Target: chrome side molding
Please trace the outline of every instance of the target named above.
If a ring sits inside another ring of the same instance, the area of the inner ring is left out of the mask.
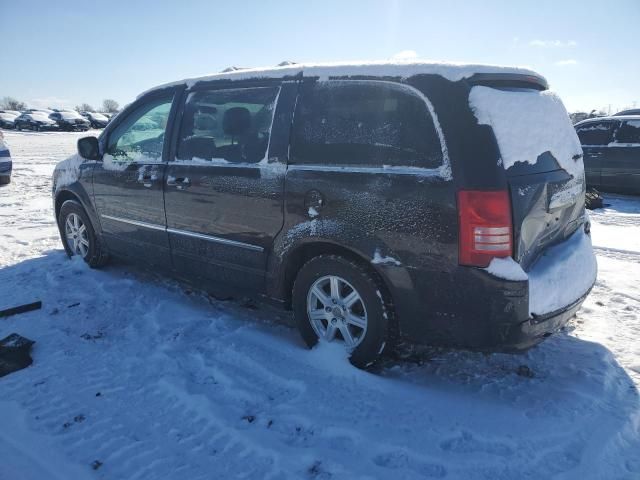
[[[263,252],[264,248],[260,246],[223,238],[189,231],[172,228],[170,228],[160,225],[123,218],[110,215],[101,214],[101,218],[132,225],[159,231],[164,231],[168,233],[190,237],[212,242],[236,247],[259,252]]]

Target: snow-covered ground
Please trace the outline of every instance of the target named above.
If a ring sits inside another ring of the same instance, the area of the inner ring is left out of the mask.
[[[305,478],[327,479],[390,478],[513,479],[517,478],[640,479],[640,198],[607,196],[608,208],[592,213],[593,237],[598,257],[599,280],[571,327],[523,355],[433,351],[419,361],[391,362],[375,373],[356,370],[330,344],[309,352],[286,322],[287,316],[272,309],[212,300],[175,282],[118,263],[96,272],[64,255],[53,220],[50,176],[56,162],[73,153],[78,133],[6,133],[14,162],[13,182],[0,190],[0,307],[42,299],[43,309],[0,320],[0,339],[14,331],[35,340],[33,366],[0,379],[0,480],[112,478],[116,479]]]

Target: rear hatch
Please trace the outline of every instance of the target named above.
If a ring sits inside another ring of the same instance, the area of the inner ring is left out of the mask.
[[[469,103],[479,123],[491,126],[500,152],[500,162],[505,171],[512,205],[514,258],[526,271],[546,248],[567,238],[584,222],[585,181],[581,146],[567,113],[560,99],[552,92],[537,88],[477,85],[471,88]]]

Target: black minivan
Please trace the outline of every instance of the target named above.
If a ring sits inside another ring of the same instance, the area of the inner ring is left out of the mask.
[[[292,309],[302,337],[310,347],[320,339],[343,342],[356,366],[370,365],[391,343],[401,340],[480,349],[516,350],[528,348],[564,325],[573,316],[595,282],[596,268],[584,206],[585,184],[580,145],[562,104],[539,74],[523,69],[470,65],[383,62],[351,65],[296,65],[267,69],[248,69],[166,84],[142,94],[112,121],[100,136],[78,140],[78,154],[57,165],[53,180],[55,212],[66,253],[81,256],[94,268],[103,265],[110,256],[125,257],[192,282],[208,291],[264,297]]]
[[[603,191],[640,195],[640,115],[633,115],[594,118],[583,121],[575,125],[576,130],[581,142],[584,153],[584,165],[587,184]]]

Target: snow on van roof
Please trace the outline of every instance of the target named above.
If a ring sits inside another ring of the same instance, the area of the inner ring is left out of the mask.
[[[142,93],[138,98],[149,92],[159,89],[180,85],[190,87],[200,82],[225,79],[240,80],[256,78],[278,78],[302,74],[309,77],[318,77],[325,79],[332,77],[363,76],[380,76],[406,78],[419,74],[432,74],[439,75],[451,81],[457,81],[478,74],[506,73],[533,76],[542,80],[546,83],[546,79],[537,73],[526,68],[489,65],[426,61],[370,61],[366,62],[310,63],[296,64],[272,67],[237,69],[203,76],[190,78],[157,86]]]

